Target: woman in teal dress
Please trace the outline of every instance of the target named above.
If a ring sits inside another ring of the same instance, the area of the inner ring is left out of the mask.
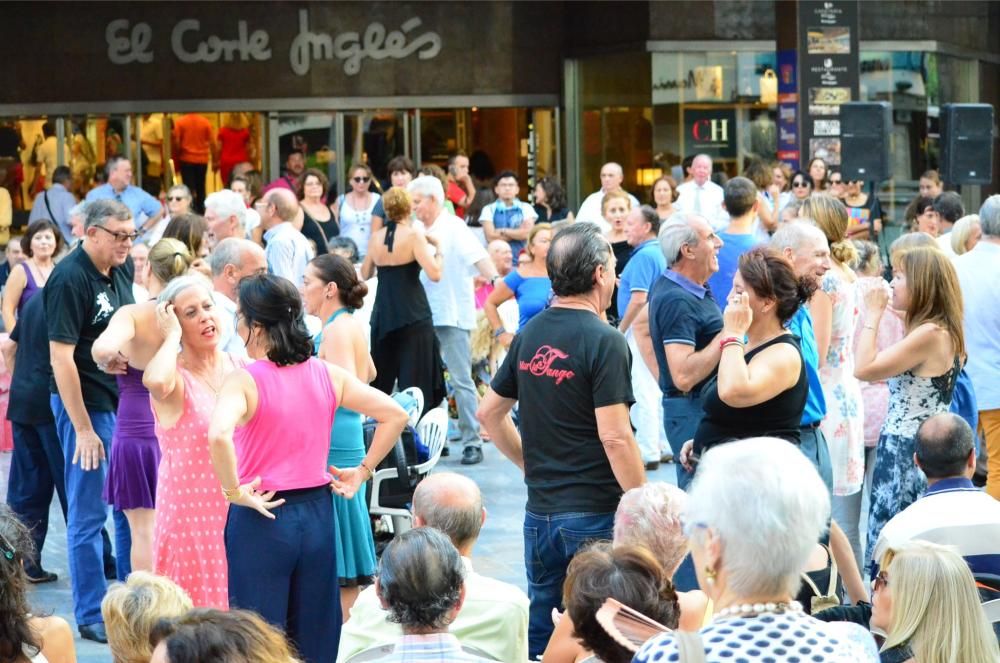
[[[302,292],[307,312],[324,320],[323,329],[315,339],[315,353],[319,358],[348,370],[364,382],[369,383],[375,378],[375,367],[368,350],[367,338],[362,326],[352,317],[352,311],[360,308],[369,288],[359,278],[352,264],[341,256],[329,254],[316,257],[305,269]],[[366,487],[364,484],[352,499],[346,499],[333,494],[338,575],[341,590],[342,614],[346,619],[361,587],[372,583],[377,566],[373,536],[366,506]],[[332,431],[328,463],[337,467],[354,467],[363,460],[365,454],[361,414],[341,407],[337,411]]]

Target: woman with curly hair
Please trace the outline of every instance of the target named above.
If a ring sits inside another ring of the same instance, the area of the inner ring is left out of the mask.
[[[534,189],[534,208],[538,216],[536,223],[549,223],[561,220],[573,221],[573,213],[568,209],[565,193],[561,184],[556,177],[547,176],[540,179]]]

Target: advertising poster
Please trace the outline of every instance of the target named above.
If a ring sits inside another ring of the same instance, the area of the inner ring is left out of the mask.
[[[800,168],[799,133],[799,112],[797,66],[797,53],[795,49],[778,50],[777,57],[777,87],[778,117],[777,156],[778,160],[788,165],[793,171]]]

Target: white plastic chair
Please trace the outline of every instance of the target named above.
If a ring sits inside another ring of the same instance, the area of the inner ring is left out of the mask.
[[[420,477],[429,474],[440,459],[447,435],[448,415],[446,408],[438,407],[427,412],[416,426],[416,432],[429,451],[428,460],[408,468],[413,476]],[[393,532],[399,534],[412,528],[413,515],[408,509],[388,507],[380,505],[381,486],[384,481],[399,478],[396,467],[376,470],[373,477],[369,514],[376,516],[388,516],[391,520]]]
[[[422,391],[419,387],[413,386],[401,390],[401,393],[407,395],[416,401],[416,405],[410,412],[410,417],[409,424],[415,428],[424,409],[425,401]]]

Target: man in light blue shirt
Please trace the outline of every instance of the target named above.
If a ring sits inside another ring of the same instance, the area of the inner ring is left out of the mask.
[[[802,305],[788,324],[789,331],[799,339],[809,385],[809,391],[801,422],[800,439],[800,449],[815,465],[828,489],[832,491],[832,469],[827,443],[820,428],[820,423],[826,415],[826,405],[819,374],[819,355],[811,316],[807,307]],[[831,266],[829,248],[825,235],[811,222],[803,220],[782,225],[772,238],[770,246],[781,252],[793,265],[797,277],[813,277],[818,283]]]
[[[266,244],[265,251],[268,269],[271,274],[288,279],[297,287],[302,286],[305,268],[315,255],[312,245],[292,223],[299,211],[299,206],[294,194],[287,189],[276,188],[265,195],[264,199],[258,208],[261,218],[261,224],[265,231],[263,238]]]
[[[67,246],[75,240],[73,236],[70,221],[70,210],[77,204],[74,196],[69,190],[72,180],[72,175],[68,166],[57,166],[52,174],[52,186],[35,197],[29,219],[29,224],[41,219],[49,219],[58,225],[65,241]]]
[[[127,206],[132,214],[137,226],[137,230],[143,232],[155,226],[164,213],[163,207],[158,200],[142,189],[131,184],[132,180],[132,167],[130,162],[126,157],[114,156],[108,159],[106,167],[107,183],[91,190],[86,197],[86,202],[91,202],[95,200],[110,199],[116,200]]]

